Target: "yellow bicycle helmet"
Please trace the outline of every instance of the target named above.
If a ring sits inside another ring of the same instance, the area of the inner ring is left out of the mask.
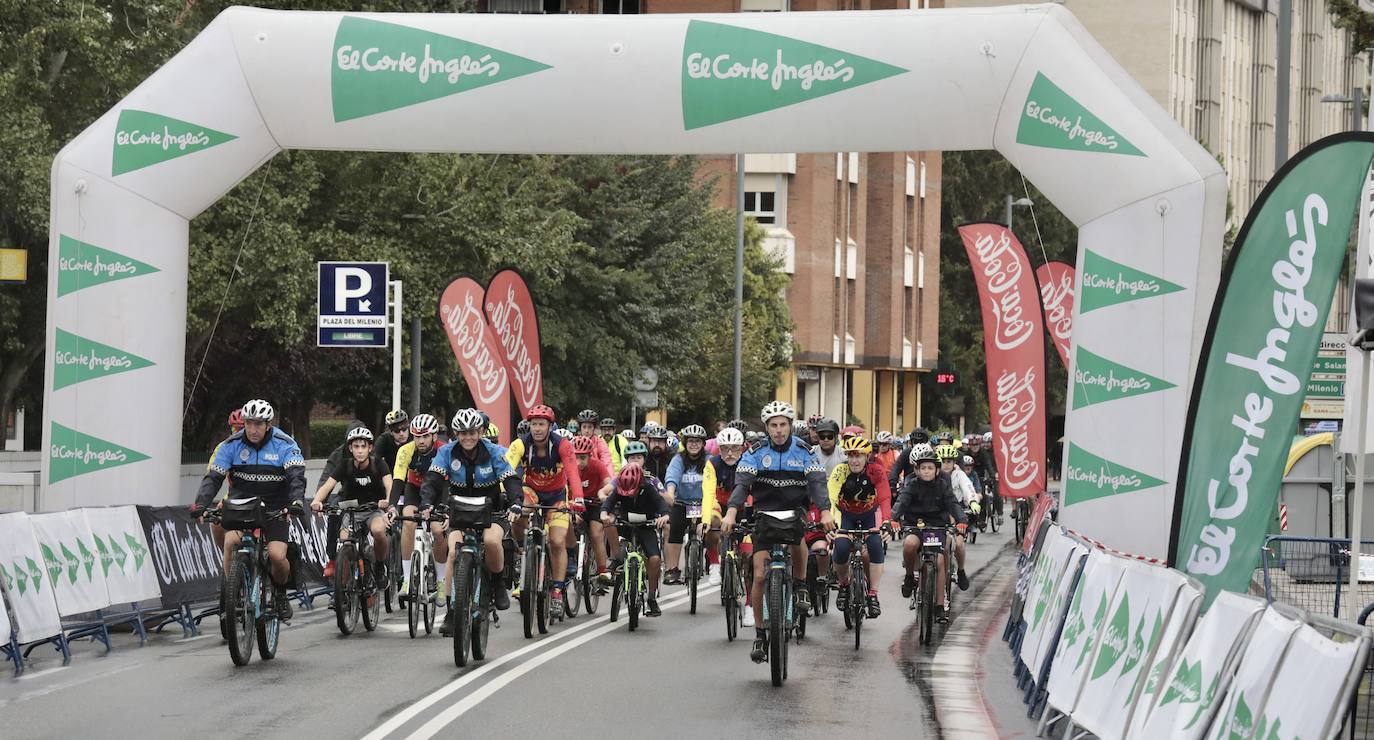
[[[854,435],[845,438],[840,445],[846,454],[853,453],[871,454],[873,450],[872,442],[860,435]]]
[[[957,447],[951,444],[942,444],[936,448],[936,457],[942,462],[952,459],[957,460],[961,455]]]

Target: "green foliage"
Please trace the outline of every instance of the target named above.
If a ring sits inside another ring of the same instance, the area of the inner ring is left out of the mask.
[[[1334,25],[1352,32],[1352,50],[1359,51],[1374,48],[1374,14],[1366,12],[1359,7],[1358,0],[1327,0],[1328,11],[1332,14]]]
[[[324,455],[331,445],[341,443],[349,430],[349,422],[336,420],[312,420],[309,424],[309,433],[318,448],[317,453]]]

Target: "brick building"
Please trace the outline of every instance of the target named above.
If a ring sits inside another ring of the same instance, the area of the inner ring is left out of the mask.
[[[792,279],[787,295],[799,348],[776,393],[778,398],[792,402],[802,416],[820,412],[843,423],[852,416],[870,430],[910,430],[921,418],[920,374],[936,367],[938,339],[940,152],[886,153],[762,154],[745,156],[745,208],[768,232],[765,247],[779,257]],[[764,0],[477,0],[481,12],[534,13],[724,13],[744,12],[906,9],[908,1]],[[702,177],[716,179],[719,206],[732,209],[736,201],[735,155],[703,156]]]

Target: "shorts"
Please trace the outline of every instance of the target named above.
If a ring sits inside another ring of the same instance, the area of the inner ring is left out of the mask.
[[[527,486],[523,488],[526,504],[537,504],[543,506],[553,506],[566,500],[566,490],[561,489],[553,492],[537,492]],[[546,529],[558,528],[567,529],[571,528],[571,514],[566,510],[544,511]]]
[[[620,536],[625,539],[635,538],[641,551],[646,559],[661,556],[661,551],[656,530],[654,526],[637,526],[622,526],[617,530]]]
[[[687,528],[689,521],[687,515],[687,505],[700,506],[701,502],[697,501],[689,502],[688,501],[676,502],[670,507],[669,516],[669,530],[667,542],[671,544],[680,544],[684,542]]]
[[[844,529],[854,529],[871,528],[877,526],[877,510],[864,513],[854,513],[841,511],[839,528]],[[882,564],[885,560],[885,554],[880,533],[872,533],[865,538],[869,557],[869,562],[873,564]],[[834,542],[834,562],[841,565],[849,559],[852,542],[849,538],[837,537]]]
[[[289,523],[283,518],[269,519],[261,524],[261,540],[268,542],[280,542],[285,543],[289,542],[290,536],[290,530]]]
[[[755,550],[766,549],[778,544],[791,545],[801,544],[805,528],[805,518],[799,510],[791,519],[785,520],[770,516],[763,512],[759,512],[755,519],[755,527],[752,539]]]

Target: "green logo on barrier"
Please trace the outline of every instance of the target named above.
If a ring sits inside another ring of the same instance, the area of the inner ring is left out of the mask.
[[[1065,502],[1079,503],[1117,494],[1128,493],[1164,485],[1164,481],[1097,456],[1071,443],[1066,468],[1063,493]]]
[[[109,571],[114,559],[110,551],[101,537],[97,534],[93,534],[94,543],[99,553],[100,563],[101,561],[103,575],[108,576]]]
[[[1245,699],[1244,693],[1240,692],[1237,696],[1236,702],[1232,712],[1225,718],[1226,720],[1222,727],[1223,737],[1227,740],[1245,740],[1252,737],[1252,730],[1254,721],[1253,713]]]
[[[1122,365],[1085,349],[1081,345],[1076,348],[1074,370],[1073,409],[1081,408],[1095,404],[1163,390],[1175,387],[1172,383]]]
[[[88,380],[152,366],[153,362],[110,346],[69,333],[59,328],[56,332],[54,359],[54,390]]]
[[[70,583],[74,585],[76,582],[78,571],[81,565],[81,560],[63,543],[59,541],[58,545],[67,564],[67,572]]]
[[[2,563],[0,563],[0,586],[6,591],[10,591],[14,589],[14,581],[9,574]]]
[[[824,46],[766,32],[696,20],[689,22],[684,43],[681,94],[684,128],[691,130],[753,115],[851,89],[908,72],[903,68]]]
[[[1193,716],[1184,729],[1189,729],[1200,720],[1203,716],[1210,708],[1215,700],[1220,679],[1219,672],[1211,681],[1196,710]]]
[[[1145,156],[1141,151],[1052,82],[1042,72],[1037,74],[1022,110],[1016,138],[1017,143],[1033,146],[1068,150],[1109,153],[1137,156]]]
[[[112,468],[149,459],[147,455],[77,431],[53,422],[50,449],[50,465],[49,484],[84,474]]]
[[[1106,674],[1118,661],[1126,651],[1130,625],[1129,602],[1129,594],[1123,594],[1122,599],[1114,616],[1103,632],[1096,662],[1091,673],[1091,679],[1095,680]]]
[[[116,176],[201,151],[233,140],[239,137],[155,113],[125,108],[120,114],[116,128],[113,154],[112,175]]]
[[[32,558],[25,557],[28,569],[29,578],[33,585],[34,592],[37,593],[41,591],[42,575],[42,570]],[[16,560],[15,567],[16,573],[21,573],[22,569]]]
[[[120,547],[117,537],[112,534],[109,538],[109,542],[112,552],[112,556],[118,565],[119,569],[122,571],[126,560],[128,556],[124,549]]]
[[[159,272],[158,268],[114,252],[61,234],[59,238],[58,290],[59,297],[90,287],[104,283]]]
[[[1079,297],[1082,314],[1101,308],[1127,302],[1160,296],[1184,290],[1181,286],[1106,258],[1090,250],[1085,250],[1083,268],[1080,278]]]
[[[1201,662],[1182,659],[1178,667],[1165,690],[1160,700],[1160,707],[1179,700],[1181,704],[1189,704],[1197,702],[1201,695]]]
[[[132,534],[126,533],[125,537],[130,551],[133,555],[135,560],[135,567],[136,571],[142,569],[147,551],[147,550]]]
[[[49,582],[55,587],[59,580],[63,566],[47,544],[40,544],[40,549],[49,578]]]
[[[1082,629],[1082,633],[1087,635],[1085,642],[1075,666],[1075,670],[1080,667],[1086,659],[1093,651],[1096,639],[1096,632],[1087,632],[1085,624]],[[1107,596],[1105,592],[1100,597],[1099,603],[1095,614],[1092,620],[1092,625],[1100,624],[1105,617],[1108,607]]]
[[[95,556],[82,540],[78,539],[76,542],[80,555],[80,559],[85,568],[88,582],[93,579],[93,571],[96,560]]]
[[[469,41],[406,26],[361,18],[346,16],[340,22],[334,42],[331,81],[334,121],[340,122],[409,106],[550,69],[549,65]]]

